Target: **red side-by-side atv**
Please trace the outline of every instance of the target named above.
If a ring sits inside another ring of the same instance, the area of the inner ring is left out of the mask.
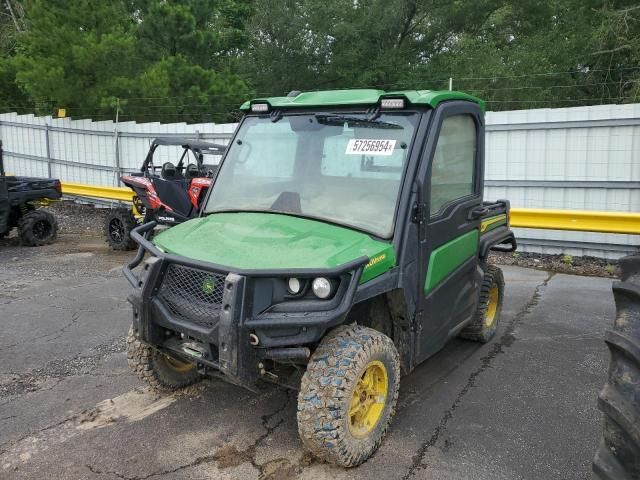
[[[142,222],[156,221],[160,225],[171,226],[195,217],[217,171],[219,161],[226,148],[222,145],[180,138],[156,138],[152,142],[148,153],[139,172],[122,176],[121,181],[135,192],[132,209],[115,209],[110,212],[105,223],[106,240],[114,250],[129,250],[137,246],[130,236],[130,231]],[[177,164],[165,162],[160,165],[154,164],[154,156],[159,146],[182,147],[182,153]],[[205,155],[211,157],[211,163],[205,163]]]

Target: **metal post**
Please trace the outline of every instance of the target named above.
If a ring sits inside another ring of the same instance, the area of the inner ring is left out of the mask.
[[[48,175],[48,178],[52,178],[52,164],[50,152],[50,127],[49,123],[45,123],[45,131],[46,151],[46,155]]]
[[[118,129],[119,121],[119,116],[120,100],[121,99],[117,98],[116,107],[116,113],[114,130],[115,144],[114,146],[115,150],[115,161],[114,168],[116,175],[116,186],[120,186],[121,167],[120,164],[120,140],[120,133]]]
[[[120,162],[120,133],[117,129],[115,132],[115,168],[117,175],[117,186],[120,186],[121,167]]]
[[[451,76],[449,79],[449,91],[452,91],[453,89],[453,79]]]

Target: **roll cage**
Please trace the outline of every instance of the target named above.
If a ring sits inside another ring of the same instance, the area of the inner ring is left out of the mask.
[[[201,170],[204,164],[204,155],[209,154],[222,156],[226,149],[225,145],[200,141],[177,137],[158,137],[153,140],[140,170],[146,176],[150,176],[162,169],[162,165],[154,165],[153,160],[155,152],[159,146],[168,146],[181,147],[183,151],[176,166],[177,171],[183,173],[186,167],[185,162],[190,151],[196,159],[198,170]]]

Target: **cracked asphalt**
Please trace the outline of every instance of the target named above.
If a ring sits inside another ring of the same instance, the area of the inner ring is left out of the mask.
[[[601,434],[601,417],[596,405],[597,395],[605,381],[608,359],[602,333],[612,323],[615,313],[610,279],[564,275],[505,266],[506,294],[501,327],[495,340],[485,345],[456,340],[402,381],[398,409],[388,436],[375,456],[359,468],[346,470],[317,462],[303,451],[296,432],[296,393],[268,385],[258,395],[215,379],[207,380],[178,394],[159,396],[149,391],[127,370],[124,338],[131,319],[126,297],[129,289],[119,270],[132,253],[111,253],[98,236],[64,234],[55,245],[35,249],[18,247],[11,238],[0,241],[0,479],[360,479],[589,479],[592,459]]]

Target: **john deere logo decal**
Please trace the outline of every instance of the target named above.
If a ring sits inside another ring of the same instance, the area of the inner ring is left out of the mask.
[[[209,277],[203,281],[202,285],[202,289],[203,293],[208,295],[213,293],[215,289],[215,280]]]

